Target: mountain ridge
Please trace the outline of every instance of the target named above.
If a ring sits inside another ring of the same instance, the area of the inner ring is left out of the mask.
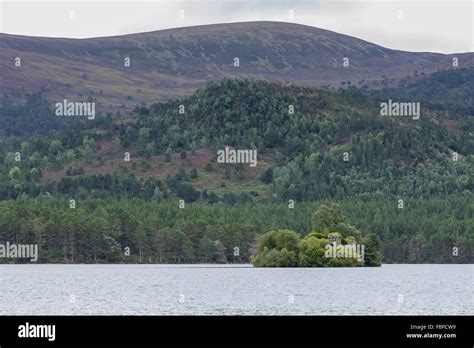
[[[178,28],[108,37],[77,39],[34,37],[0,34],[0,88],[4,94],[29,93],[41,91],[49,100],[55,101],[65,99],[94,99],[103,109],[128,108],[143,102],[147,103],[186,96],[210,80],[218,81],[227,78],[249,78],[288,82],[311,86],[331,85],[337,86],[348,81],[352,84],[369,84],[372,88],[378,85],[394,83],[417,73],[429,74],[452,67],[452,57],[457,56],[462,66],[474,66],[474,53],[447,54],[393,50],[357,38],[323,29],[298,24],[281,22],[240,22]],[[21,57],[21,67],[14,67],[15,57]],[[125,57],[130,57],[130,67],[123,66]],[[349,67],[343,67],[343,58],[349,58]],[[235,57],[239,58],[239,67],[233,66]]]
[[[386,47],[358,37],[347,34],[341,33],[331,30],[298,23],[278,21],[267,21],[263,20],[261,21],[227,22],[208,24],[187,26],[185,27],[177,27],[139,32],[125,34],[87,37],[81,38],[62,37],[40,36],[25,35],[21,34],[0,33],[0,37],[5,36],[16,38],[56,40],[66,40],[85,41],[107,39],[131,38],[135,36],[139,37],[140,36],[160,34],[167,34],[167,32],[173,32],[185,31],[195,29],[211,29],[217,26],[223,27],[227,26],[256,25],[268,24],[273,25],[281,25],[298,26],[312,30],[315,30],[332,35],[338,35],[357,40],[373,46],[376,46],[382,49],[398,52],[403,52],[440,55],[447,56],[467,54],[473,52],[462,52],[446,53],[426,51],[410,51]]]

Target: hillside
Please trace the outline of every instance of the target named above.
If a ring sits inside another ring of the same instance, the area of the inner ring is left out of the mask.
[[[221,82],[210,82],[189,97],[135,108],[128,116],[110,114],[91,121],[67,125],[65,129],[42,136],[17,137],[15,133],[23,124],[9,129],[0,145],[0,240],[17,240],[42,244],[41,261],[46,262],[189,262],[232,262],[235,245],[241,249],[237,262],[249,262],[256,249],[256,238],[273,229],[292,230],[302,236],[318,228],[311,216],[320,205],[339,201],[349,224],[337,224],[337,231],[346,236],[360,235],[381,238],[382,262],[409,262],[472,263],[473,237],[472,195],[474,172],[472,145],[472,123],[456,122],[463,115],[425,106],[419,119],[380,116],[380,103],[355,88],[328,89],[262,81],[226,79]],[[217,150],[225,148],[258,150],[257,165],[217,163]],[[42,117],[52,121],[54,112],[45,106],[41,110]],[[47,105],[41,96],[35,96],[29,105]],[[127,246],[131,248],[133,257],[125,258],[122,251]],[[30,107],[29,118],[34,119],[34,107]],[[449,126],[440,121],[453,118]],[[459,250],[458,256],[452,253],[454,245]],[[453,161],[453,151],[459,155]]]
[[[96,195],[109,194],[152,198],[156,186],[165,197],[181,196],[192,201],[199,199],[199,191],[215,194],[211,200],[235,201],[240,194],[242,200],[291,199],[309,201],[331,197],[341,199],[354,196],[399,195],[422,197],[461,193],[472,188],[472,141],[469,129],[459,128],[455,122],[448,128],[440,120],[446,113],[426,108],[420,120],[381,117],[378,104],[354,88],[335,90],[283,85],[261,81],[225,80],[219,84],[211,82],[191,96],[184,99],[140,107],[126,120],[111,115],[70,127],[48,138],[33,138],[25,141],[10,139],[2,144],[5,166],[3,173],[7,179],[0,187],[0,198],[15,197],[22,192],[38,194],[45,192],[74,195],[83,189]],[[216,151],[226,146],[241,149],[254,149],[258,151],[258,165],[228,165],[216,162]],[[14,161],[18,148],[22,156],[21,162]],[[459,161],[452,161],[452,151],[458,152]],[[124,160],[124,153],[130,153],[130,161]],[[461,123],[461,127],[473,127],[468,123]],[[288,112],[291,105],[295,113]],[[181,105],[185,113],[179,112]]]
[[[442,70],[429,75],[423,74],[413,78],[407,78],[403,79],[395,86],[383,88],[375,90],[368,90],[369,94],[382,99],[391,98],[396,98],[402,100],[418,100],[428,104],[432,108],[449,111],[450,116],[462,115],[474,117],[474,67],[469,68]]]
[[[454,56],[458,57],[461,67],[474,66],[474,54],[470,53],[451,55],[428,53],[415,53],[392,50],[352,37],[321,29],[297,24],[274,22],[248,22],[190,27],[121,36],[85,39],[45,38],[0,34],[0,91],[5,94],[42,92],[49,101],[95,99],[102,110],[118,109],[143,102],[147,103],[189,95],[210,80],[218,81],[226,77],[255,78],[273,81],[286,81],[310,86],[336,85],[349,81],[353,84],[381,86],[418,73],[429,74],[438,70],[450,68]],[[16,56],[21,58],[21,68],[14,65]],[[129,68],[124,66],[124,60],[127,56],[131,59]],[[344,57],[349,58],[349,67],[342,66]],[[234,57],[239,57],[239,67],[234,66]]]

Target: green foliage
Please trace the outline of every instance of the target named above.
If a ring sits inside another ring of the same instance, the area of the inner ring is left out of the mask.
[[[329,243],[327,239],[320,239],[313,237],[305,238],[300,242],[299,249],[299,257],[298,262],[301,267],[323,267],[327,261],[325,257],[325,246]]]
[[[280,250],[276,249],[271,249],[265,248],[259,255],[252,260],[253,265],[257,267],[296,267],[298,264],[296,253],[293,251],[289,251],[284,248]]]
[[[371,234],[366,238],[365,243],[365,265],[368,266],[380,266],[382,261],[381,253],[380,250],[381,244],[379,239],[375,234]]]
[[[288,251],[293,252],[297,252],[298,248],[299,236],[296,232],[288,230],[279,230],[275,237],[275,246],[278,250],[282,250],[285,249]]]
[[[299,236],[296,232],[288,230],[273,230],[263,235],[260,240],[258,248],[259,252],[252,260],[253,264],[258,267],[293,267],[297,266],[297,259]]]
[[[182,240],[180,248],[187,262],[227,262],[233,259],[233,247],[240,247],[240,262],[249,262],[251,254],[262,254],[254,242],[258,236],[268,249],[285,250],[293,254],[296,236],[310,232],[298,245],[298,264],[305,265],[319,264],[318,258],[328,241],[328,235],[318,231],[311,231],[312,217],[323,202],[298,203],[298,209],[288,209],[287,204],[261,203],[249,203],[232,205],[195,203],[186,205],[186,209],[180,209],[177,202],[166,200],[164,192],[158,187],[149,186],[150,201],[135,198],[119,199],[76,199],[76,209],[70,208],[68,199],[59,199],[49,195],[42,195],[34,199],[21,196],[17,200],[0,201],[0,243],[7,241],[17,241],[24,244],[37,243],[41,245],[41,262],[71,262],[72,258],[78,262],[94,262],[93,245],[97,240],[95,257],[96,261],[121,262],[138,262],[138,258],[125,258],[123,252],[125,247],[131,247],[132,256],[137,256],[140,247],[145,258],[151,257],[153,262],[178,262],[176,253],[171,253],[170,249],[160,256],[157,244],[152,242],[156,232],[166,227],[183,232],[191,241],[191,252],[187,241]],[[472,212],[472,197],[462,197],[425,200],[409,200],[404,209],[398,209],[395,200],[354,201],[350,200],[340,203],[346,219],[356,225],[365,233],[361,236],[355,236],[356,242],[365,245],[365,255],[368,265],[379,263],[378,247],[372,234],[376,234],[380,242],[383,263],[472,263],[474,216]],[[94,221],[101,235],[91,233],[89,221]],[[350,243],[350,237],[340,233],[342,243]],[[453,255],[453,247],[458,247],[458,255]],[[324,202],[329,207],[331,202]]]
[[[260,180],[264,183],[268,184],[272,183],[273,179],[273,169],[271,168],[269,168],[263,172],[260,177]]]
[[[167,148],[165,152],[165,156],[166,162],[170,162],[171,161],[171,157],[172,153],[170,148]]]
[[[377,105],[355,89],[335,90],[289,86],[261,81],[225,80],[220,83],[212,82],[186,99],[151,105],[147,117],[139,117],[133,122],[115,123],[112,117],[105,117],[93,122],[82,123],[48,137],[19,142],[13,139],[0,143],[0,152],[5,159],[6,167],[1,169],[0,199],[14,198],[23,193],[34,195],[45,191],[55,193],[55,184],[28,175],[33,167],[43,174],[49,171],[59,171],[69,163],[74,167],[95,167],[102,163],[96,154],[102,140],[112,141],[120,146],[119,161],[122,162],[123,151],[135,152],[150,160],[155,153],[164,153],[166,162],[171,162],[173,152],[179,153],[182,161],[186,155],[186,149],[217,148],[227,145],[242,148],[256,148],[262,156],[269,152],[276,154],[269,167],[259,174],[260,180],[268,186],[264,192],[249,199],[267,199],[273,201],[312,201],[325,199],[372,198],[382,195],[409,197],[426,197],[461,194],[473,188],[474,169],[472,152],[474,148],[474,123],[460,119],[461,131],[451,132],[439,122],[426,118],[413,122],[380,117]],[[103,191],[100,176],[94,177],[95,187],[89,186],[90,176],[76,181],[64,181],[64,175],[55,175],[59,178],[60,194],[73,194],[79,191],[96,196],[90,189]],[[230,168],[226,166],[223,173],[224,180],[256,181],[255,176],[248,176],[242,165]],[[128,176],[131,168],[135,175],[148,172],[148,165],[126,166],[119,167],[117,182]],[[130,186],[115,190],[113,196],[129,197]],[[8,173],[16,165],[21,171],[21,175],[14,183]],[[187,106],[186,118],[176,116],[177,108],[183,103]],[[21,165],[10,159],[19,148],[22,152]],[[175,185],[161,191],[177,196]],[[457,151],[460,158],[458,162],[452,161],[452,151]],[[295,106],[295,114],[288,114],[289,104]],[[209,162],[204,169],[212,174],[212,166]],[[230,195],[217,201],[234,201]],[[342,161],[345,152],[349,161]]]
[[[59,117],[55,115],[49,102],[43,98],[41,93],[29,94],[25,96],[23,100],[18,100],[4,96],[0,96],[0,122],[2,126],[0,130],[0,135],[5,136],[45,135],[72,125],[80,123],[77,118]]]
[[[187,202],[193,202],[200,198],[200,192],[194,189],[194,188],[191,184],[182,182],[179,182],[177,185],[176,192],[178,196],[182,198]]]
[[[305,267],[370,266],[381,266],[380,242],[375,234],[360,240],[360,255],[348,249],[356,244],[361,234],[348,234],[356,231],[355,227],[346,224],[341,212],[341,208],[338,204],[322,205],[312,214],[311,220],[313,227],[323,232],[310,232],[301,241],[298,233],[288,230],[273,230],[263,235],[260,239],[258,253],[252,261],[255,266],[262,267],[292,267],[296,266]],[[335,230],[337,226],[345,228],[344,236]],[[365,260],[365,251],[362,251],[362,245],[368,249],[368,258]],[[343,251],[345,247],[348,252],[340,254],[336,252],[336,247]]]
[[[5,97],[0,100],[0,119],[3,125],[0,144],[0,215],[4,213],[5,238],[17,233],[19,237],[28,239],[42,229],[49,230],[50,238],[43,254],[47,260],[72,259],[70,248],[76,253],[76,261],[110,260],[123,261],[116,249],[128,243],[158,261],[157,245],[174,233],[182,236],[170,243],[179,250],[179,256],[170,249],[162,250],[161,262],[180,262],[174,259],[180,256],[190,262],[225,262],[232,259],[232,247],[245,240],[242,260],[249,260],[251,241],[265,231],[288,231],[274,237],[274,246],[268,245],[263,264],[294,265],[294,260],[304,265],[317,265],[322,243],[332,231],[340,233],[341,243],[349,243],[350,237],[367,244],[368,265],[380,264],[379,242],[384,262],[471,262],[473,241],[472,192],[474,185],[474,124],[460,104],[463,98],[452,98],[456,105],[440,100],[441,105],[430,99],[424,111],[428,116],[416,121],[380,117],[377,101],[352,88],[341,90],[299,87],[259,81],[225,80],[219,83],[212,82],[189,97],[137,108],[132,122],[122,122],[121,116],[105,116],[89,122],[72,122],[56,117],[41,95],[30,95],[23,105]],[[226,146],[257,149],[265,166],[250,174],[244,166],[213,167],[209,161],[198,176],[199,150],[221,148]],[[443,86],[450,85],[449,94],[457,90],[470,102],[470,71],[459,71],[452,77],[447,73],[432,75],[436,93],[429,94],[429,80],[405,84],[410,90],[420,87],[420,98],[443,94]],[[84,228],[71,212],[54,206],[45,195],[59,202],[72,198],[88,204],[78,216],[86,220],[91,216],[89,229]],[[180,154],[175,172],[166,172],[159,178],[149,173],[153,155],[164,155],[165,162],[171,162],[174,154]],[[125,225],[123,235],[117,232],[118,217],[107,208],[95,210],[99,204],[110,204],[136,225]],[[191,237],[179,221],[191,224],[202,218],[204,222],[197,238]],[[194,204],[185,206],[190,218],[181,216],[173,208],[178,198]],[[101,166],[110,154],[118,165],[108,172]],[[313,231],[294,248],[295,236],[290,230],[300,234]],[[134,164],[123,164],[123,154],[126,150],[134,155]],[[163,227],[171,229],[163,232],[153,245],[151,236]],[[186,104],[186,117],[177,117],[177,107]],[[113,152],[104,156],[100,152],[108,141]],[[12,223],[12,215],[26,223],[21,228]],[[398,209],[396,203],[401,196],[405,202],[405,209]],[[288,209],[288,199],[297,201],[297,209]],[[186,159],[186,150],[196,150],[192,159]],[[159,216],[163,220],[151,221],[145,215]],[[459,153],[459,161],[452,161],[452,151]],[[56,241],[53,232],[62,233],[60,242]],[[294,105],[295,114],[288,114],[289,104]],[[459,256],[453,256],[453,247],[459,248]],[[191,240],[189,244],[177,230],[182,232]],[[342,218],[341,209],[345,212],[349,224]],[[21,162],[15,159],[17,152],[21,152]],[[45,210],[40,209],[39,202],[45,203]],[[95,249],[86,249],[94,241]],[[143,210],[136,211],[132,203]],[[347,152],[348,161],[342,160]]]
[[[452,112],[468,114],[472,115],[474,112],[474,67],[469,68],[449,69],[439,71],[421,78],[413,79],[405,79],[400,82],[399,87],[379,89],[367,92],[374,96],[380,97],[404,100],[420,100],[429,104],[431,108],[442,110],[448,110]]]
[[[325,205],[321,205],[316,212],[312,215],[312,226],[314,230],[325,232],[327,233],[332,231],[336,231],[336,226],[339,224],[344,222],[343,219],[340,206],[336,204],[333,204],[329,207]]]

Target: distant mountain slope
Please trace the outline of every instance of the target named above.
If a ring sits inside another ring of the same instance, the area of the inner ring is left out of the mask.
[[[317,28],[295,24],[275,22],[246,22],[181,28],[121,36],[87,39],[42,38],[0,34],[0,92],[4,94],[42,91],[44,95],[54,100],[65,98],[74,99],[96,98],[102,106],[134,105],[140,102],[149,102],[188,95],[209,80],[220,80],[225,77],[239,77],[288,81],[306,85],[339,85],[342,81],[361,82],[399,80],[417,72],[429,73],[451,67],[452,57],[457,56],[462,67],[474,65],[474,53],[451,55],[406,52],[388,49],[356,38]],[[21,57],[21,67],[15,67],[14,62],[15,57]],[[131,66],[125,68],[123,60],[130,56]],[[342,66],[344,57],[349,58],[349,67]],[[235,57],[239,58],[239,67],[234,66]]]
[[[429,103],[431,107],[442,109],[450,109],[450,111],[458,111],[474,116],[474,67],[469,68],[448,70],[436,72],[430,75],[420,75],[416,78],[404,79],[396,87],[384,88],[370,91],[371,95],[377,97],[390,98],[398,98],[406,100],[418,100]]]

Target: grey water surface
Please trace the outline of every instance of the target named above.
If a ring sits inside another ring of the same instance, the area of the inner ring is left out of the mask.
[[[28,265],[0,265],[0,315],[410,315],[474,315],[474,295],[473,291],[474,265],[386,265],[376,268],[254,268],[249,265]]]

